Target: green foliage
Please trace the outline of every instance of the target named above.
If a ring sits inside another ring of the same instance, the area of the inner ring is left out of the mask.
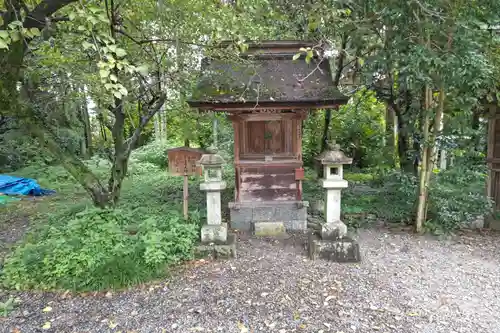
[[[347,155],[353,157],[353,164],[358,167],[363,168],[374,167],[382,164],[386,164],[393,151],[387,151],[385,143],[385,106],[377,100],[374,93],[366,90],[362,90],[356,94],[352,100],[346,105],[341,107],[337,112],[333,112],[331,126],[332,139],[336,141],[344,150]]]
[[[0,302],[0,316],[2,317],[6,317],[14,310],[17,305],[21,302],[19,298],[16,298],[11,296],[4,302]]]
[[[74,290],[96,290],[110,288],[119,288],[151,279],[165,271],[165,265],[191,258],[193,244],[197,237],[197,225],[192,222],[186,222],[175,210],[161,216],[152,215],[140,220],[134,218],[132,212],[119,209],[111,210],[88,209],[67,220],[55,221],[44,227],[35,235],[20,246],[5,261],[2,279],[6,287],[15,288],[65,289]]]
[[[168,165],[167,149],[173,147],[159,141],[154,141],[144,146],[134,150],[131,155],[131,159],[140,162],[145,162],[150,163],[159,167],[164,168]]]

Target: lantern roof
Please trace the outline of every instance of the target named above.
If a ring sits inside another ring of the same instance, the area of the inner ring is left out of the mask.
[[[220,166],[226,162],[224,160],[220,155],[216,154],[203,154],[201,158],[197,163],[206,167],[216,167]]]
[[[330,144],[329,143],[327,150],[326,150],[319,155],[316,159],[318,161],[324,165],[333,164],[352,164],[352,158],[348,158],[340,149],[340,146],[334,142]]]

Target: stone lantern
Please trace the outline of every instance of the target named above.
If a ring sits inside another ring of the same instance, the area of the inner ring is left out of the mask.
[[[202,226],[201,233],[201,240],[203,243],[222,242],[227,242],[227,223],[222,223],[221,210],[221,191],[226,188],[226,183],[222,179],[222,166],[225,162],[221,156],[217,154],[204,154],[198,162],[203,168],[204,182],[200,184],[200,189],[206,192],[207,224]]]
[[[324,210],[323,215],[324,220],[321,226],[320,239],[310,239],[309,246],[310,257],[314,258],[320,254],[324,257],[331,260],[343,262],[350,261],[359,261],[359,246],[351,238],[347,237],[347,227],[341,220],[341,190],[348,187],[347,181],[343,179],[343,165],[352,163],[352,158],[346,157],[337,144],[332,144],[321,155],[316,158],[323,168],[323,178],[321,181],[322,186],[325,190]]]

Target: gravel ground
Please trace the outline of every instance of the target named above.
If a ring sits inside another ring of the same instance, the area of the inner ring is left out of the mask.
[[[17,293],[22,302],[6,319],[0,319],[0,332],[38,332],[237,332],[317,332],[399,332],[469,332],[500,332],[500,298],[495,297],[500,287],[500,274],[498,236],[493,235],[465,234],[453,240],[443,241],[384,230],[366,230],[358,233],[364,262],[357,264],[338,264],[320,260],[310,261],[304,255],[303,236],[294,236],[286,240],[276,240],[248,238],[238,242],[239,259],[218,262],[202,261],[194,263],[169,280],[123,292],[77,296],[43,293]],[[10,293],[0,292],[0,299],[5,299]]]

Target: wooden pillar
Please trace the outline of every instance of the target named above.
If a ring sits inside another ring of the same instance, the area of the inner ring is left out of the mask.
[[[234,133],[234,154],[235,176],[235,201],[238,202],[240,201],[240,190],[241,186],[240,167],[240,145],[241,137],[240,139],[241,118],[236,115],[229,116],[232,121]]]

